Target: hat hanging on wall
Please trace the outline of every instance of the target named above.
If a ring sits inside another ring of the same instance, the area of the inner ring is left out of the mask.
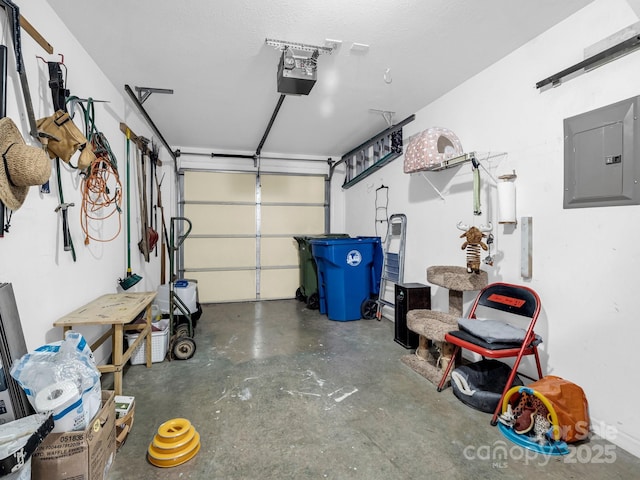
[[[9,117],[5,117],[0,120],[0,153],[2,157],[2,163],[0,167],[0,199],[10,210],[16,210],[21,207],[27,195],[30,186],[42,185],[49,179],[51,172],[51,163],[47,155],[42,148],[26,145],[22,135],[13,121]]]
[[[461,143],[455,133],[448,129],[441,127],[433,127],[424,131],[413,138],[406,147],[404,161],[404,173],[412,173],[427,170],[440,165],[443,161],[463,155],[463,151]]]

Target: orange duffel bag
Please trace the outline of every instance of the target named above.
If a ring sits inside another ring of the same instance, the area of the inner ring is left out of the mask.
[[[562,440],[568,443],[584,440],[588,438],[590,426],[588,407],[588,402],[583,390],[581,387],[560,377],[548,375],[526,386],[543,395],[552,405],[556,412]]]

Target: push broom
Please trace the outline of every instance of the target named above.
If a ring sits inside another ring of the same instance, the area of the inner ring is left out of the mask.
[[[140,276],[132,273],[131,266],[131,245],[130,222],[130,131],[127,127],[126,136],[126,213],[127,217],[126,219],[127,241],[127,266],[126,277],[118,280],[120,285],[123,290],[127,290],[137,284],[143,278]]]

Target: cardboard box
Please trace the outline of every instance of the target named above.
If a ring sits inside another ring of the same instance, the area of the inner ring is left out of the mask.
[[[116,419],[122,418],[129,414],[133,407],[135,399],[135,397],[131,396],[127,396],[115,395],[115,403]]]
[[[115,407],[113,391],[102,391],[102,407],[89,426],[83,431],[78,431],[59,433],[50,433],[32,455],[32,480],[70,480],[74,479],[99,480],[106,480],[108,472],[115,458]]]

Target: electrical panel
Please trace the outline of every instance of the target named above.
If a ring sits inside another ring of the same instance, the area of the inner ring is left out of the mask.
[[[640,204],[640,187],[638,183],[640,172],[639,124],[637,119],[640,104],[639,97],[634,97],[598,109],[565,119],[564,124],[564,208],[577,208],[611,206]]]

